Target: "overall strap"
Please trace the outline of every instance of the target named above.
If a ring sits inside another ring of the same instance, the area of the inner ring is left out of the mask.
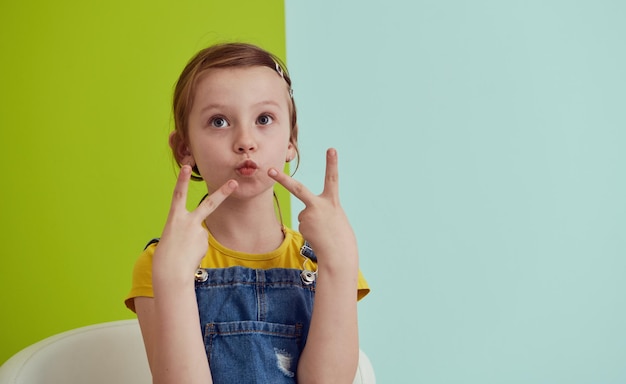
[[[305,257],[306,257],[315,262],[317,262],[317,258],[312,248],[311,248],[309,243],[305,240],[304,244],[301,248],[300,250],[300,254]]]
[[[144,248],[144,250],[148,248],[151,245],[159,242],[160,240],[160,238],[154,238],[148,242]]]

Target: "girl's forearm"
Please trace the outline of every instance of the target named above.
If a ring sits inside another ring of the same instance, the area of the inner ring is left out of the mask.
[[[358,260],[344,260],[343,265],[339,266],[325,265],[321,262],[319,268],[312,319],[306,345],[303,351],[298,367],[298,383],[302,384],[315,383],[352,383],[357,369],[359,352],[358,334],[357,301]]]
[[[176,289],[167,286],[161,287],[155,280],[154,319],[155,324],[153,335],[154,341],[152,354],[154,362],[151,366],[153,373],[153,380],[154,384],[187,383],[212,383],[211,375],[199,324],[198,309],[192,280],[190,285]]]

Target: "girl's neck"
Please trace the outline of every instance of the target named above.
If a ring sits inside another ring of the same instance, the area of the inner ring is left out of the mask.
[[[271,252],[280,246],[284,239],[282,224],[275,213],[273,204],[254,204],[250,201],[231,201],[227,199],[209,216],[205,220],[207,227],[214,238],[225,247],[242,252],[256,254]]]

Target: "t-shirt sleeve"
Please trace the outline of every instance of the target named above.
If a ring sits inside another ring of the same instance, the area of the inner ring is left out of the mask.
[[[153,297],[152,276],[152,263],[156,242],[148,246],[140,255],[135,263],[133,270],[131,290],[125,299],[125,306],[135,313],[134,298],[139,297]]]

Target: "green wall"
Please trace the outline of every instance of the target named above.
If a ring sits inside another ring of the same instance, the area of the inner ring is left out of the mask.
[[[129,287],[132,264],[147,240],[160,235],[175,179],[175,170],[167,144],[167,136],[172,126],[170,107],[172,89],[178,74],[193,53],[211,43],[224,40],[244,40],[259,44],[285,58],[284,13],[282,0],[258,1],[131,1],[113,0],[105,2],[27,0],[19,2],[2,2],[0,6],[0,152],[2,241],[0,248],[0,341],[0,363],[27,345],[58,332],[93,323],[134,317],[121,302]],[[192,205],[202,192],[199,184],[192,189]],[[284,216],[289,217],[289,200],[282,194]]]

